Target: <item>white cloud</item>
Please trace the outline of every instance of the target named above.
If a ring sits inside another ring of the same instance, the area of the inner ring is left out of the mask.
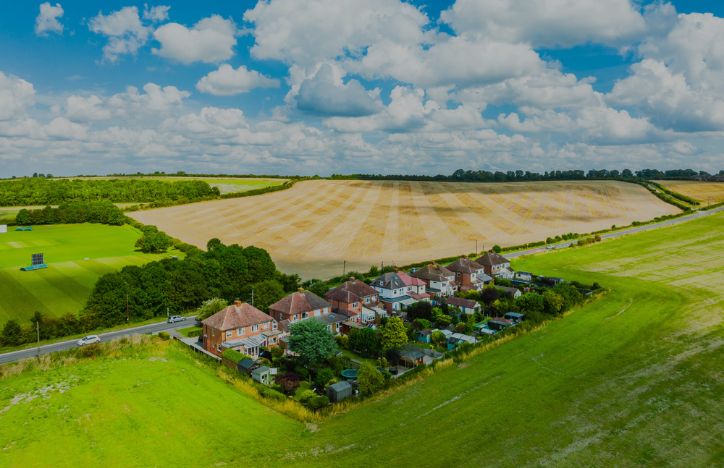
[[[66,99],[65,108],[67,117],[71,120],[80,122],[105,120],[111,118],[111,112],[108,108],[104,107],[104,101],[96,95],[85,96],[71,95]]]
[[[22,79],[0,72],[0,121],[13,119],[25,114],[27,109],[34,103],[35,95],[35,90],[32,84]]]
[[[457,33],[484,37],[499,41],[529,43],[536,47],[567,46],[590,42],[608,44],[619,44],[645,32],[645,21],[630,0],[478,0],[457,0],[452,7],[441,13],[441,20],[451,26]]]
[[[87,128],[81,124],[75,123],[63,117],[57,117],[50,122],[46,127],[46,132],[49,137],[53,138],[69,140],[82,140],[86,138],[87,134]]]
[[[196,87],[199,91],[219,96],[229,96],[247,92],[253,89],[260,88],[277,88],[280,84],[278,80],[269,78],[256,71],[248,69],[242,65],[235,69],[231,66],[227,64],[222,64],[218,69],[209,73],[197,82]]]
[[[316,0],[308,2],[300,2],[295,0],[258,1],[254,8],[245,12],[244,20],[255,24],[253,32],[256,43],[252,49],[253,56],[264,59],[276,59],[302,66],[310,66],[322,61],[348,55],[358,55],[368,46],[377,42],[382,38],[393,43],[416,44],[422,42],[425,35],[421,29],[429,22],[426,15],[410,4],[394,0],[367,0],[363,2],[352,0]]]
[[[380,42],[369,47],[365,56],[360,61],[350,61],[345,64],[349,69],[370,77],[390,77],[419,86],[457,85],[462,86],[500,81],[508,77],[526,75],[542,68],[543,64],[536,52],[525,45],[488,41],[469,40],[462,37],[449,37],[429,47],[402,45],[387,41]]]
[[[35,27],[35,34],[41,36],[49,35],[47,33],[54,33],[63,34],[63,26],[58,19],[63,16],[64,11],[60,3],[56,3],[54,6],[48,2],[43,2],[39,8],[39,13],[36,18]]]
[[[123,8],[107,15],[100,13],[89,21],[89,29],[93,32],[107,37],[108,42],[103,49],[104,59],[110,62],[116,62],[121,55],[128,54],[134,55],[147,41],[150,33],[150,29],[142,24],[137,7],[133,6]]]
[[[143,92],[141,92],[135,87],[129,86],[125,93],[120,93],[112,96],[108,101],[109,105],[113,107],[116,112],[128,113],[131,112],[164,112],[174,107],[181,105],[184,100],[191,95],[189,92],[180,90],[174,86],[160,86],[154,83],[148,83],[143,86]]]
[[[383,107],[378,98],[379,90],[369,92],[356,80],[350,80],[345,84],[340,76],[335,76],[335,71],[331,65],[325,63],[321,65],[315,75],[301,83],[296,99],[297,107],[301,110],[309,112],[327,115],[354,116],[360,116],[372,114],[377,112]]]
[[[153,33],[154,37],[162,46],[157,49],[153,49],[153,53],[162,57],[185,64],[197,62],[214,63],[226,60],[232,57],[234,53],[233,48],[236,43],[236,27],[233,21],[217,15],[213,15],[197,22],[191,29],[177,23],[168,23],[161,26]]]
[[[168,20],[169,14],[170,6],[161,5],[150,7],[146,4],[144,5],[143,18],[145,20],[153,22],[160,22]]]

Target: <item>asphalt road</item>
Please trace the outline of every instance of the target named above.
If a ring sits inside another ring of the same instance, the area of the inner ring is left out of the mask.
[[[188,317],[185,321],[174,324],[163,322],[99,334],[102,341],[108,341],[135,334],[150,334],[162,331],[191,326],[194,322],[194,317]],[[667,226],[678,224],[694,219],[711,215],[724,210],[724,206],[705,211],[698,211],[692,214],[660,222],[626,229],[600,235],[605,239],[615,238],[634,233],[652,230]],[[0,364],[16,361],[54,352],[70,349],[77,347],[77,339],[70,340],[17,351],[0,354]],[[504,254],[510,258],[553,250],[545,247],[539,247],[531,249],[513,252]],[[568,247],[572,242],[556,244],[556,249]]]
[[[126,336],[137,334],[151,334],[167,330],[192,326],[195,322],[195,317],[187,317],[185,321],[170,324],[166,322],[161,322],[104,333],[90,333],[96,334],[101,337],[101,342],[106,342]],[[2,354],[0,354],[0,364],[12,362],[34,357],[41,355],[70,349],[78,347],[77,338],[76,339],[40,346]]]
[[[712,215],[718,212],[724,211],[724,206],[720,206],[706,211],[698,211],[691,214],[659,222],[625,229],[608,233],[601,234],[601,239],[611,239],[635,233],[648,231],[664,227],[678,224],[699,218]],[[531,254],[557,250],[568,247],[575,241],[555,244],[553,249],[549,249],[544,246],[530,249],[517,251],[503,254],[507,258],[513,258]]]

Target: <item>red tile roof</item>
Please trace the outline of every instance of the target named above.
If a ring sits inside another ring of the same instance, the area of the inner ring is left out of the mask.
[[[501,255],[494,252],[487,252],[474,261],[481,265],[494,266],[492,265],[508,264],[511,262]]]
[[[464,274],[471,274],[483,270],[483,266],[476,262],[466,257],[462,257],[447,266],[448,270]]]
[[[202,321],[202,323],[212,328],[223,331],[260,324],[273,321],[272,317],[261,311],[248,303],[236,303],[225,308],[208,318]]]
[[[279,301],[269,306],[269,311],[277,311],[286,316],[293,316],[293,315],[320,309],[327,307],[332,307],[329,303],[315,294],[309,291],[303,290],[291,294],[283,298]]]
[[[454,306],[464,308],[474,309],[478,303],[476,301],[462,298],[453,296],[449,297],[445,298],[445,303]]]
[[[367,296],[379,296],[376,290],[362,281],[355,279],[350,279],[341,285],[329,291],[325,295],[325,299],[348,303],[357,302],[361,301]]]

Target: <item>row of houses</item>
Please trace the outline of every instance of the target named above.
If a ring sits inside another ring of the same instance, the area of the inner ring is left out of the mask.
[[[489,251],[476,260],[463,257],[446,266],[433,263],[409,272],[397,271],[385,273],[374,280],[368,286],[364,281],[352,278],[336,288],[329,290],[323,299],[310,291],[302,290],[289,294],[269,307],[266,313],[247,303],[237,301],[203,321],[201,339],[206,350],[220,356],[225,349],[233,349],[256,358],[263,347],[272,347],[283,343],[289,332],[289,326],[302,320],[313,319],[323,321],[332,334],[347,333],[350,329],[363,327],[375,321],[376,317],[399,313],[418,301],[434,301],[456,306],[469,315],[481,309],[477,302],[453,296],[457,291],[480,290],[496,277],[513,278],[509,260],[498,254]]]

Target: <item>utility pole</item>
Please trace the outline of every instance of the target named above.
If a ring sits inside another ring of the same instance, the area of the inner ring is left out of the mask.
[[[127,322],[131,321],[130,320],[129,308],[128,297],[128,292],[126,292],[125,304],[126,306]]]
[[[346,260],[344,260],[343,263],[343,275],[341,276],[345,276],[346,272]]]
[[[38,360],[40,356],[40,342],[39,325],[40,321],[38,320],[36,320],[36,324],[37,344],[37,356]]]
[[[476,238],[475,243],[475,252],[477,255],[478,251],[478,241]]]

